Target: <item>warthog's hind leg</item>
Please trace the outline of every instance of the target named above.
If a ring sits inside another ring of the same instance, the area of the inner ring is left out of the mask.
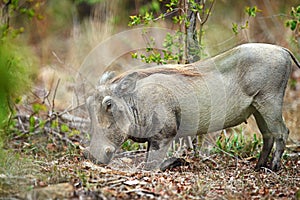
[[[255,112],[254,115],[259,129],[263,137],[263,147],[258,161],[256,165],[255,170],[259,170],[260,168],[268,166],[267,165],[268,157],[272,149],[274,143],[274,139],[273,135],[269,130],[267,124],[261,114],[257,112]]]
[[[275,137],[275,144],[276,146],[271,165],[271,169],[275,171],[278,171],[280,168],[281,158],[285,148],[286,143],[289,133],[289,131],[284,122],[282,118],[281,118],[276,125],[278,127],[278,131]]]
[[[275,140],[275,149],[272,162],[270,168],[270,169],[275,171],[279,170],[281,157],[284,151],[286,142],[289,132],[282,118],[281,104],[274,105],[269,102],[269,104],[266,103],[261,106],[254,114],[256,120],[259,128],[263,136],[263,148],[259,159],[255,169],[258,170],[262,167],[266,167],[267,163],[268,157],[273,147],[274,142]]]

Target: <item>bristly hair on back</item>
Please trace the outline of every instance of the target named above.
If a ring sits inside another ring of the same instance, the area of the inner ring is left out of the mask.
[[[201,74],[197,68],[198,67],[196,67],[192,65],[182,65],[184,66],[165,67],[155,67],[151,68],[141,69],[125,72],[113,78],[110,82],[111,83],[115,83],[117,82],[129,74],[135,72],[139,73],[138,74],[139,79],[141,79],[149,76],[155,74],[163,74],[170,75],[174,74],[193,77],[194,76],[201,76]]]

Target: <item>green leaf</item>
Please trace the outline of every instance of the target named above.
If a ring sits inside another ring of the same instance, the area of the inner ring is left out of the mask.
[[[131,53],[131,57],[134,59],[137,59],[138,57],[138,55],[136,51],[135,53]]]
[[[297,25],[297,21],[296,20],[292,20],[290,26],[291,30],[295,31],[294,30],[296,29]]]
[[[78,130],[72,130],[68,135],[68,137],[72,137],[78,135],[80,135],[80,131]]]
[[[14,99],[16,100],[15,101],[14,100],[15,104],[19,104],[22,100],[22,97],[20,96]]]
[[[31,19],[35,16],[35,10],[33,9],[29,9],[27,10],[27,14],[30,20]]]
[[[289,26],[291,30],[294,31],[296,29],[297,25],[298,22],[295,20],[288,20],[287,22],[286,20],[286,25],[288,28]]]
[[[300,5],[296,8],[296,12],[300,14]]]
[[[61,127],[61,131],[65,133],[70,131],[69,126],[65,124],[62,124]]]
[[[143,18],[145,24],[149,24],[152,20],[153,22],[154,16],[153,18],[153,13],[146,12]]]
[[[130,20],[130,23],[129,21],[128,26],[132,26],[141,24],[141,16],[139,16],[133,15],[135,16],[129,16]]]
[[[233,33],[237,35],[238,33],[238,25],[236,23],[232,23],[232,31],[235,32]]]
[[[29,127],[30,125],[29,130],[31,132],[33,132],[35,128],[35,120],[34,116],[30,116],[29,121]]]
[[[253,7],[245,7],[245,11],[248,15],[250,17],[255,17],[257,13],[257,12],[261,12],[261,10],[260,10],[255,6]]]
[[[32,105],[33,112],[35,113],[39,113],[41,111],[47,111],[47,108],[44,104],[36,103]]]
[[[51,128],[57,128],[59,124],[57,120],[53,120],[51,124]]]
[[[247,20],[245,24],[246,25],[241,26],[241,29],[247,29],[249,26],[249,21]]]

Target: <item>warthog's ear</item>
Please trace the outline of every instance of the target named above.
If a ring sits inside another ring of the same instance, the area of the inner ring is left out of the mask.
[[[126,76],[119,82],[115,88],[115,93],[120,96],[132,93],[134,90],[136,86],[136,82],[138,78],[138,74],[137,72],[133,72]]]
[[[98,82],[98,85],[97,86],[105,84],[105,83],[115,77],[115,72],[113,71],[108,71],[104,73],[100,78]]]

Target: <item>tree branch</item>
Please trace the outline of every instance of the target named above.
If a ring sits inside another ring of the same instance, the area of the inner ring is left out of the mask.
[[[202,22],[200,20],[201,25],[204,25],[208,19],[208,18],[210,15],[212,9],[215,2],[215,0],[212,1],[214,2],[212,2],[208,11],[208,13],[205,18]]]

